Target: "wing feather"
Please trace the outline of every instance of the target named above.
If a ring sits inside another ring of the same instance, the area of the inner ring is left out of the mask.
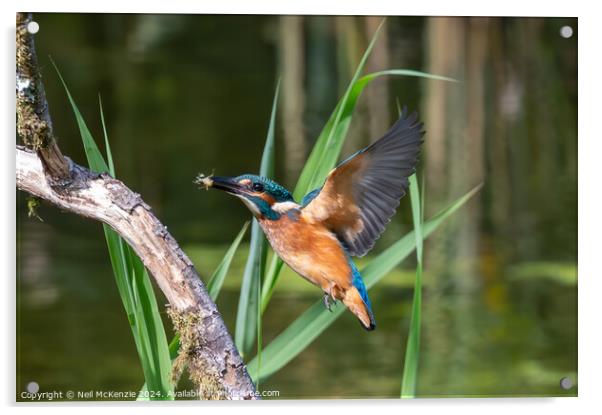
[[[401,198],[405,195],[409,185],[408,177],[415,171],[423,135],[423,124],[418,121],[418,115],[414,112],[408,115],[405,107],[400,118],[384,136],[374,143],[345,160],[336,168],[331,171],[322,188],[315,190],[306,196],[303,205],[303,213],[310,219],[321,222],[335,233],[350,255],[363,256],[372,248],[395,212]]]

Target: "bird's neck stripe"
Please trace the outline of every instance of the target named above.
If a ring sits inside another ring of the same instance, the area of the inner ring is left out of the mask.
[[[275,203],[271,205],[271,209],[278,213],[285,213],[292,209],[299,209],[300,207],[301,206],[296,203],[291,201],[284,201],[286,202],[281,202]]]

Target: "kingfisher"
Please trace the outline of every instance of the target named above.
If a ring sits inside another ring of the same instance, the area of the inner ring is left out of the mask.
[[[298,204],[289,190],[268,178],[246,173],[236,177],[198,176],[195,182],[205,187],[222,190],[241,199],[257,220],[276,254],[298,274],[322,290],[325,307],[330,310],[331,302],[341,301],[358,319],[365,329],[374,331],[376,324],[366,287],[352,257],[361,257],[371,250],[399,205],[409,186],[409,178],[416,170],[424,130],[416,112],[409,114],[405,107],[399,118],[386,134],[372,144],[347,158],[329,173],[322,186],[310,192]]]

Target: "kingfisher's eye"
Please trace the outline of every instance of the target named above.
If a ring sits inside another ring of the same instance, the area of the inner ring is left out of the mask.
[[[263,184],[259,183],[260,182],[256,182],[252,184],[252,188],[254,191],[261,192],[265,189],[264,188]]]

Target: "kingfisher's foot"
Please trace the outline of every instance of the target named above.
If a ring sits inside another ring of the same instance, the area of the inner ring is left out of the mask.
[[[323,300],[325,308],[329,311],[332,312],[331,305],[331,301],[330,296],[328,293],[324,293]]]

